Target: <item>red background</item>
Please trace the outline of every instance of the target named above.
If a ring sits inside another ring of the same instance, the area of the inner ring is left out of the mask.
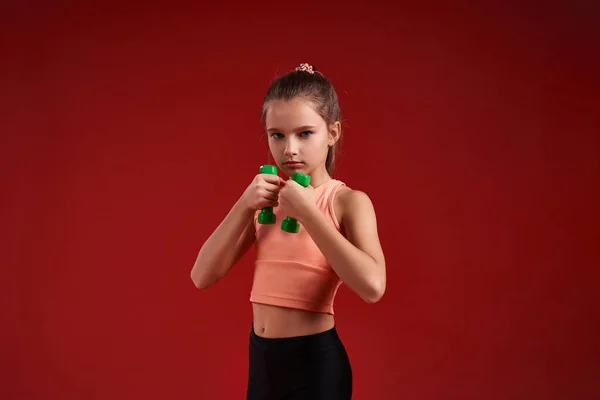
[[[1,64],[2,294],[0,399],[242,399],[246,388],[252,252],[211,290],[198,291],[188,277],[198,249],[268,157],[259,122],[261,99],[271,78],[304,62],[312,63],[332,79],[338,91],[344,115],[344,142],[336,177],[369,194],[375,204],[388,270],[388,289],[381,302],[368,306],[343,286],[336,300],[337,324],[353,363],[356,399],[590,399],[600,397],[600,355],[598,314],[599,216],[598,10],[583,1],[543,7],[498,5],[474,8],[376,2],[330,5],[305,2],[233,3],[188,7],[166,2],[118,6],[3,5],[0,15]]]

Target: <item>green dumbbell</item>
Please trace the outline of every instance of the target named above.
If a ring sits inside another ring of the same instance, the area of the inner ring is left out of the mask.
[[[281,224],[281,230],[291,233],[298,233],[300,229],[300,223],[295,219],[288,216]],[[310,176],[302,173],[297,172],[293,174],[292,179],[299,184],[304,187],[308,186],[310,182]]]
[[[274,224],[276,221],[276,216],[273,212],[273,207],[264,207],[259,214],[257,219],[259,224]],[[278,170],[276,166],[270,165],[262,165],[259,170],[259,173],[264,174],[278,175]]]

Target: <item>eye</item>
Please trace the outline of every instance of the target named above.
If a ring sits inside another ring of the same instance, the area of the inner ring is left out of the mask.
[[[276,132],[277,133],[273,133],[271,136],[276,139],[279,139],[283,137],[284,136],[280,133]]]
[[[307,137],[313,134],[313,132],[309,131],[304,131],[299,134],[302,136]]]

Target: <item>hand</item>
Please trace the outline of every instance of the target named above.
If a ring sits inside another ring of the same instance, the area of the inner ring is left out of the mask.
[[[290,178],[284,184],[279,193],[279,203],[286,216],[289,216],[301,222],[305,220],[313,212],[316,207],[314,188],[310,185],[305,188]]]
[[[243,194],[242,199],[245,205],[251,210],[260,210],[265,207],[275,207],[279,205],[278,199],[280,190],[285,181],[277,175],[267,174],[257,174],[254,178]]]

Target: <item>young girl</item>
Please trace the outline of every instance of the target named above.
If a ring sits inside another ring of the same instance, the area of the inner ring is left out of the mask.
[[[305,187],[290,179],[284,180],[277,175],[257,174],[227,215],[201,248],[190,276],[198,288],[208,288],[223,277],[254,243],[256,247],[255,272],[250,298],[253,310],[253,322],[250,330],[249,367],[247,398],[252,400],[265,399],[350,399],[352,391],[352,372],[348,356],[336,329],[333,304],[335,295],[342,282],[369,304],[377,302],[384,293],[386,285],[385,258],[379,241],[375,211],[369,197],[364,192],[352,189],[332,176],[335,151],[341,132],[341,115],[336,92],[328,79],[310,65],[303,64],[272,82],[264,98],[262,120],[272,156],[279,170],[291,178],[296,171],[310,176],[310,185]],[[272,207],[277,223],[271,224],[260,223],[257,217],[262,207]],[[281,230],[281,223],[288,215],[300,222],[300,232],[292,233]]]

